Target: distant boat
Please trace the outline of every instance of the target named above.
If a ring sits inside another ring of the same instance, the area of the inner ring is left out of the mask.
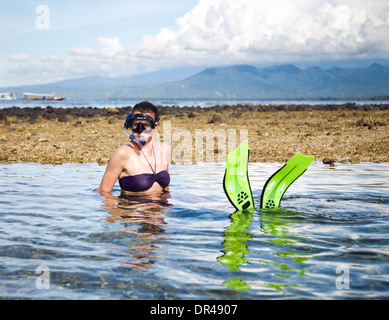
[[[0,100],[16,100],[16,93],[12,93],[9,92],[5,93],[0,93]]]
[[[51,93],[53,94],[45,94],[27,93],[23,93],[24,97],[23,99],[26,100],[41,100],[58,101],[66,99],[63,97],[57,97],[55,96],[55,92]]]

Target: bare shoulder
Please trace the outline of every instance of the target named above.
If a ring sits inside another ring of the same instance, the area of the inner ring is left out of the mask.
[[[119,147],[112,153],[111,158],[111,159],[118,160],[126,160],[131,157],[132,153],[133,155],[133,150],[131,150],[131,147],[127,144],[126,144]]]
[[[160,142],[155,142],[154,145],[158,149],[163,151],[163,153],[170,153],[171,148],[170,147],[168,144]]]
[[[170,159],[171,149],[169,145],[165,143],[159,142],[158,142],[154,144],[160,154],[162,154],[166,159]]]
[[[162,163],[169,165],[171,161],[171,150],[170,146],[165,143],[164,143],[159,142],[155,143],[156,152],[160,154],[160,159],[162,159]]]

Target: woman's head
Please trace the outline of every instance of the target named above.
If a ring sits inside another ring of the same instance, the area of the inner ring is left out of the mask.
[[[160,115],[160,113],[157,107],[153,104],[149,102],[145,101],[142,102],[137,104],[136,104],[133,109],[132,114],[136,114],[140,113],[140,114],[144,113],[145,114],[151,113],[154,120],[155,120],[156,126],[159,121]]]
[[[157,107],[151,103],[145,101],[135,105],[132,112],[128,115],[124,125],[124,131],[126,135],[128,135],[131,140],[139,141],[143,146],[147,142],[151,141],[154,131],[158,126],[159,119],[160,113]],[[126,131],[130,130],[131,132]]]

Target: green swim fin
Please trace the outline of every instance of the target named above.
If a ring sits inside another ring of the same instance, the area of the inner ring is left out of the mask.
[[[254,204],[250,185],[248,177],[248,164],[249,150],[248,141],[245,140],[234,150],[228,154],[226,162],[226,168],[223,183],[224,190],[231,204],[235,207],[237,211],[250,210],[254,210]]]
[[[261,209],[269,209],[278,208],[282,198],[284,194],[290,185],[299,177],[304,173],[315,157],[311,156],[306,156],[299,153],[294,156],[281,168],[277,171],[269,178],[264,187],[262,191],[261,200]]]

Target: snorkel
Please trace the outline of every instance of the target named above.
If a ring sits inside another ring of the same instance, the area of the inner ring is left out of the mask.
[[[136,137],[133,133],[137,133],[139,134],[144,133],[148,134],[152,132],[157,125],[159,120],[158,118],[155,122],[153,118],[146,114],[142,113],[143,114],[138,114],[132,115],[132,113],[129,113],[127,117],[123,127],[123,131],[128,138],[132,141],[138,142],[140,144],[144,146],[147,142],[140,136]],[[146,130],[146,126],[142,122],[138,122],[138,123],[133,125],[133,120],[146,120],[150,122],[150,128]],[[129,133],[129,129],[130,129],[132,133]]]
[[[130,128],[129,127],[129,120],[131,119],[132,113],[129,113],[124,124],[123,129],[124,134],[132,141],[138,142],[139,143],[144,146],[146,142],[142,137],[137,137],[132,134],[131,135],[128,131],[129,128],[131,131],[133,130]]]

